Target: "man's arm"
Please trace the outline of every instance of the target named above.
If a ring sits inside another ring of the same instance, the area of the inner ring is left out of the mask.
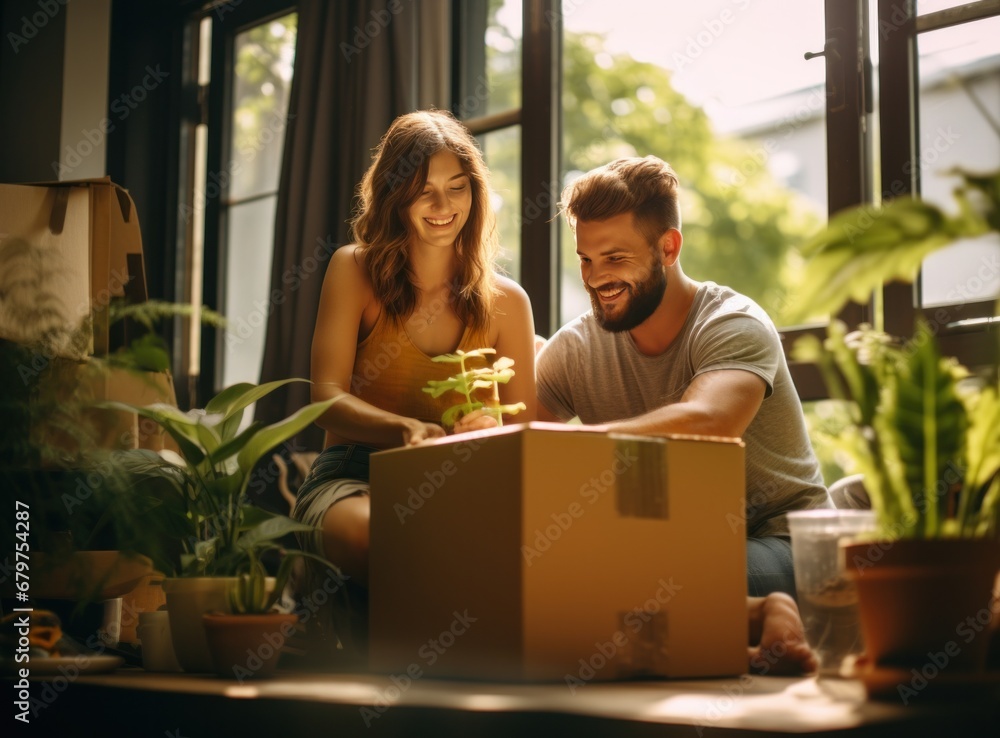
[[[607,431],[639,435],[658,435],[674,433],[728,437],[741,437],[757,413],[765,396],[767,386],[764,380],[752,372],[738,369],[721,369],[706,372],[695,377],[678,402],[654,410],[639,416],[607,424],[602,428]],[[540,420],[544,413],[540,412]]]
[[[544,350],[552,343],[539,335],[535,335],[534,343],[536,356],[539,360],[536,365],[538,384],[540,390],[542,383],[546,383],[550,388],[549,393],[559,391],[565,396],[566,377],[565,362],[565,354],[558,352],[556,356],[552,354],[543,357]],[[567,422],[564,418],[558,415],[547,407],[543,398],[545,391],[539,391],[537,406],[537,420],[547,422]]]
[[[546,422],[565,422],[560,418],[546,408],[544,404],[539,400],[537,407],[537,419]]]

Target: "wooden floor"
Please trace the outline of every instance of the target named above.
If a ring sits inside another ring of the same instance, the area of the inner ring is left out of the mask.
[[[51,736],[146,736],[186,738],[229,736],[436,736],[748,736],[802,733],[825,735],[908,736],[996,736],[1000,722],[1000,702],[993,698],[961,702],[914,698],[905,707],[900,701],[874,702],[866,700],[862,683],[852,680],[748,676],[709,680],[610,683],[589,683],[572,691],[563,684],[511,684],[401,679],[365,674],[283,674],[271,680],[239,683],[206,675],[151,674],[138,669],[122,669],[110,674],[79,677],[73,680],[31,680],[31,693],[37,710],[27,734]]]

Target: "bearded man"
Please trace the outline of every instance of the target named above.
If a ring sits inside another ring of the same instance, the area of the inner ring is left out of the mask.
[[[832,506],[807,432],[801,404],[789,373],[776,327],[752,299],[712,282],[697,282],[684,275],[680,261],[682,239],[677,177],[670,165],[655,157],[618,159],[571,182],[562,194],[560,207],[575,235],[583,282],[592,301],[592,310],[562,327],[540,350],[536,361],[540,420],[568,420],[574,417],[608,432],[638,435],[688,434],[743,438],[746,450],[746,527],[749,595],[795,591],[786,511]],[[711,495],[712,489],[688,489],[681,494]]]

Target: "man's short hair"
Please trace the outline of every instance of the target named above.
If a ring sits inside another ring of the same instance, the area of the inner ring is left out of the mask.
[[[601,221],[629,212],[633,213],[635,225],[653,247],[666,230],[680,228],[680,214],[678,202],[678,178],[671,165],[651,155],[643,158],[622,158],[590,171],[572,182],[563,190],[559,205],[560,211],[575,232],[577,221]]]

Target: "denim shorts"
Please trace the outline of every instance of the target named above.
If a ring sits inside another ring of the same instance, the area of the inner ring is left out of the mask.
[[[369,455],[377,450],[360,444],[334,445],[326,449],[317,457],[306,479],[298,491],[291,517],[314,527],[314,532],[297,534],[300,544],[305,550],[321,555],[324,551],[321,526],[323,518],[332,505],[350,496],[370,494],[369,475]]]

